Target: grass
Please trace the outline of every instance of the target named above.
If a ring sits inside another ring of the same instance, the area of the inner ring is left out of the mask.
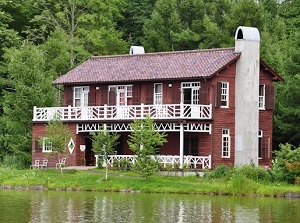
[[[0,168],[0,186],[3,188],[8,187],[30,189],[34,188],[38,186],[50,190],[71,190],[94,191],[124,191],[150,193],[165,193],[208,194],[247,195],[276,196],[281,196],[288,193],[300,193],[300,187],[295,185],[291,185],[284,183],[275,183],[260,181],[249,179],[239,175],[235,176],[230,179],[211,179],[194,176],[162,176],[158,175],[154,176],[149,180],[146,180],[136,173],[128,171],[109,171],[109,178],[105,181],[105,170],[96,169],[92,171],[65,170],[62,176],[59,171],[54,169],[44,170],[20,170]]]

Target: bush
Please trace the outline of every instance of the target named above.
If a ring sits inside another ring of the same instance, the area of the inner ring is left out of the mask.
[[[137,172],[143,177],[147,179],[148,179],[155,173],[159,170],[160,165],[158,161],[154,159],[148,157],[144,158],[140,158],[138,157],[133,167],[133,169]]]
[[[118,161],[118,169],[121,170],[126,170],[130,169],[130,165],[131,165],[130,161],[126,160],[128,159],[122,158],[119,160]]]
[[[272,178],[270,172],[263,167],[261,166],[256,166],[249,164],[251,165],[231,166],[224,166],[222,165],[218,167],[214,170],[209,172],[204,173],[204,177],[211,179],[220,179],[229,180],[233,178],[233,177],[240,176],[243,178],[254,180],[265,181],[272,181]]]
[[[5,155],[1,161],[0,164],[1,167],[9,168],[14,169],[25,169],[29,167],[31,162],[31,159],[29,155],[18,155],[20,156],[12,155]]]
[[[273,177],[275,181],[282,181],[290,183],[296,183],[297,177],[300,177],[300,147],[296,148],[293,145],[289,144],[281,144],[280,146],[280,150],[275,152],[275,156],[276,156],[273,162],[271,172]]]

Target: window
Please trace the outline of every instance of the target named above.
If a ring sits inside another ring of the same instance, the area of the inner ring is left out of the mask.
[[[229,129],[222,129],[222,158],[230,158],[230,136]]]
[[[43,137],[43,141],[42,150],[44,152],[52,152],[52,143],[49,139],[45,137],[44,139]]]
[[[265,109],[265,85],[259,85],[259,109]]]
[[[163,104],[162,103],[162,98],[163,84],[159,83],[155,83],[154,86],[154,104],[157,105]]]
[[[127,98],[132,98],[132,85],[127,85],[126,88]]]
[[[198,137],[185,137],[184,140],[184,155],[190,155],[197,156],[198,154]]]
[[[229,83],[227,82],[220,82],[220,107],[229,107]]]
[[[263,131],[261,130],[259,130],[258,141],[259,145],[258,146],[258,157],[261,158],[262,158],[262,156],[263,150],[262,152],[263,148],[262,140],[263,138]]]
[[[85,86],[81,86],[83,87],[74,87],[73,90],[73,105],[76,107],[83,107],[88,106],[88,99],[89,87]]]
[[[196,137],[192,137],[191,140],[191,155],[196,156],[198,155],[198,138]]]
[[[182,95],[182,100],[184,104],[192,104],[194,105],[199,104],[199,96],[200,82],[183,82],[181,83]]]
[[[129,99],[132,100],[132,94],[133,90],[132,89],[132,85],[113,85],[109,86],[109,92],[115,92],[115,95],[113,94],[110,95],[115,98],[109,98],[109,100],[116,101],[116,105],[125,106],[129,104],[130,104]],[[110,102],[109,104],[111,104]]]

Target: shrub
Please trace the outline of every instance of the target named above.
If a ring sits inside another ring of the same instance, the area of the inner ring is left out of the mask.
[[[118,161],[118,169],[121,170],[126,170],[130,169],[130,161],[126,160],[128,159],[122,158],[119,160]]]
[[[275,181],[284,181],[290,183],[295,183],[297,177],[300,177],[300,147],[297,148],[290,144],[281,144],[280,146],[280,150],[275,152],[275,158],[273,162],[271,172],[273,177]]]
[[[21,156],[11,155],[5,155],[1,161],[0,164],[0,166],[7,168],[16,169],[26,169],[30,164],[31,159],[30,159],[29,155],[25,156],[19,155]]]
[[[229,180],[238,175],[244,178],[254,180],[269,181],[273,180],[272,179],[270,172],[263,167],[261,166],[256,166],[249,164],[251,165],[231,166],[226,166],[222,165],[218,167],[214,170],[209,172],[204,173],[204,177],[209,178],[215,178],[220,179]]]

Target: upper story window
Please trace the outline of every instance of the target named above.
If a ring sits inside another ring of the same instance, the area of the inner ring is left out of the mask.
[[[182,95],[182,102],[185,104],[190,104],[195,105],[199,104],[199,98],[200,82],[183,82],[181,83]]]
[[[133,85],[110,85],[109,88],[109,92],[111,92],[114,94],[111,94],[109,100],[112,102],[114,101],[116,103],[113,103],[114,104],[120,106],[126,105],[130,104],[130,100],[132,100],[133,93],[132,86]],[[109,103],[109,104],[113,104],[111,103]]]
[[[163,90],[163,84],[161,83],[155,83],[154,86],[154,104],[157,105],[158,105],[162,104]]]
[[[78,87],[74,87],[73,90],[73,106],[77,107],[81,107],[88,106],[88,99],[89,87],[87,86],[82,86]]]
[[[230,158],[230,133],[229,129],[222,129],[222,158]]]
[[[227,82],[219,82],[221,83],[221,87],[220,91],[221,89],[220,102],[220,107],[229,107],[229,83]]]
[[[52,152],[52,143],[49,139],[45,137],[46,138],[43,138],[42,152]]]
[[[265,91],[265,85],[259,85],[259,109],[265,109],[265,94],[266,96]]]

